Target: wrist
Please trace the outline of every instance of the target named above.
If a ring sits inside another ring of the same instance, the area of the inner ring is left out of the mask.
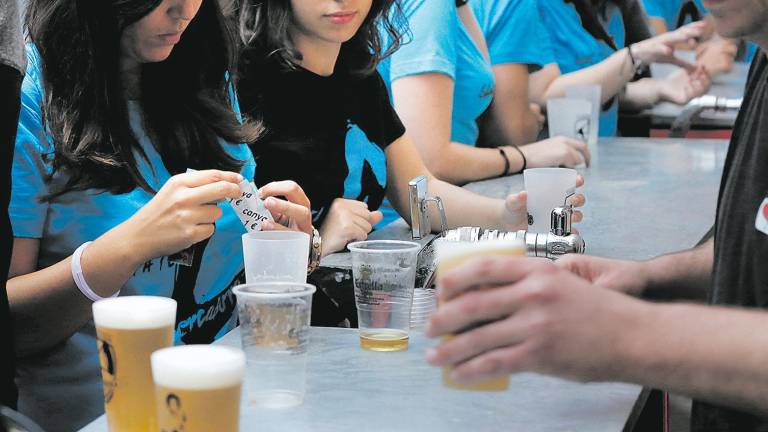
[[[99,250],[109,251],[110,261],[118,263],[132,269],[136,268],[153,258],[150,254],[145,253],[146,248],[141,247],[142,242],[140,235],[136,234],[122,225],[119,225],[101,236],[94,241],[92,247],[95,246]]]
[[[612,324],[611,353],[607,379],[617,381],[642,383],[646,378],[642,375],[647,372],[658,354],[655,348],[653,331],[661,321],[660,315],[662,307],[648,302],[626,297],[627,303],[619,308],[613,308],[621,315],[615,319]]]

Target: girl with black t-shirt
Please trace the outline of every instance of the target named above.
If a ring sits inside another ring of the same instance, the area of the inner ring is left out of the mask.
[[[443,198],[450,227],[469,225],[511,230],[527,228],[525,192],[513,194],[502,200],[483,197],[436,179],[430,174],[390,103],[386,88],[375,68],[381,59],[400,45],[394,42],[384,53],[379,29],[384,29],[394,40],[399,41],[392,0],[352,0],[341,2],[330,0],[257,0],[242,5],[239,18],[241,34],[247,46],[241,60],[239,91],[243,112],[264,122],[266,134],[251,146],[259,164],[256,180],[261,185],[277,177],[293,179],[304,188],[311,201],[314,218],[323,238],[324,254],[340,251],[351,241],[364,239],[382,217],[378,209],[386,195],[400,215],[409,220],[408,181],[418,176],[427,176],[431,193]],[[580,195],[573,200],[575,205],[583,205],[584,197]],[[578,211],[574,218],[579,221],[582,216]]]

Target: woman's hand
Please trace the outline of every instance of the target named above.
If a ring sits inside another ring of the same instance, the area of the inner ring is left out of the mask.
[[[684,70],[678,70],[667,77],[663,79],[657,80],[657,93],[659,101],[666,101],[681,105],[685,105],[692,100],[705,94],[711,86],[711,79],[707,72],[703,66],[699,66],[694,71],[690,73]]]
[[[260,197],[265,200],[265,206],[270,212],[275,220],[275,222],[266,221],[262,223],[262,229],[266,231],[277,230],[288,230],[305,232],[311,236],[313,230],[311,208],[310,201],[303,189],[296,183],[292,181],[281,181],[267,184],[259,190]],[[287,199],[285,201],[276,197],[283,197]]]
[[[244,179],[240,174],[215,170],[205,170],[176,175],[170,178],[150,202],[117,228],[118,235],[112,237],[121,241],[129,250],[128,256],[134,257],[138,263],[154,258],[175,253],[212,236],[215,229],[215,222],[223,215],[223,210],[217,203],[229,198],[236,198],[240,196],[238,183]]]
[[[682,59],[675,56],[675,50],[677,46],[686,45],[691,48],[695,48],[697,44],[697,39],[701,38],[706,32],[706,24],[702,22],[698,22],[689,24],[671,32],[664,33],[653,38],[636,43],[631,46],[632,52],[636,59],[646,64],[657,63],[667,63],[676,65],[690,71],[695,69],[694,65]]]
[[[556,137],[519,147],[525,156],[527,161],[527,168],[556,167],[560,166],[569,167],[575,167],[584,164],[589,165],[590,159],[590,155],[587,144],[577,139],[559,136]],[[508,152],[509,156],[516,152]]]
[[[501,229],[507,231],[528,230],[527,195],[527,191],[522,191],[518,193],[509,195],[505,201],[501,213]],[[586,200],[584,195],[579,193],[572,196],[567,200],[575,208],[584,206]],[[574,209],[572,221],[575,223],[583,220],[583,212]],[[578,174],[577,179],[576,187],[580,187],[584,185],[584,180],[582,176]]]
[[[366,240],[373,227],[382,220],[383,214],[379,211],[369,211],[366,203],[354,200],[339,198],[333,201],[328,214],[320,230],[323,241],[323,256],[343,250],[349,242]]]

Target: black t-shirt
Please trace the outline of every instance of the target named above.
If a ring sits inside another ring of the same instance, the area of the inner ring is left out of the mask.
[[[266,129],[265,135],[250,146],[257,160],[256,182],[260,187],[272,181],[294,180],[304,189],[311,201],[314,221],[318,225],[322,223],[334,198],[345,198],[367,202],[371,210],[379,208],[384,198],[387,183],[385,148],[404,134],[405,129],[391,105],[386,87],[378,73],[362,77],[345,71],[343,53],[332,76],[324,77],[299,67],[290,68],[273,56],[267,56],[261,49],[253,48],[244,53],[241,63],[238,91],[243,112],[253,118],[262,120]]]
[[[721,185],[716,224],[713,281],[710,302],[717,305],[728,305],[764,309],[768,308],[768,216],[768,206],[764,203],[768,195],[768,82],[768,61],[762,52],[753,64],[743,105],[735,126]],[[729,432],[768,431],[768,417],[760,417],[735,410],[701,402],[694,401],[691,424],[693,432]],[[768,329],[755,329],[755,331],[768,331]]]

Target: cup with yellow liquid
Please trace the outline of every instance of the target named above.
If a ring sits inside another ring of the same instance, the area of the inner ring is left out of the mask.
[[[240,408],[241,390],[246,361],[243,351],[230,347],[206,345],[188,345],[162,349],[152,354],[151,359],[152,372],[155,385],[155,401],[159,428],[151,430],[168,431],[201,432],[238,432]]]
[[[348,247],[352,255],[353,278],[360,339],[360,346],[364,349],[376,351],[400,351],[408,348],[411,311],[414,289],[418,253],[421,247],[418,243],[401,241],[382,241],[367,241],[351,243]]]
[[[173,334],[177,305],[175,300],[161,297],[143,296],[125,296],[101,300],[94,303],[92,307],[97,334],[99,356],[102,373],[108,429],[112,432],[121,432],[158,430],[157,425],[153,383],[149,356],[155,351],[173,345]]]
[[[435,243],[437,262],[437,268],[438,278],[450,271],[475,258],[487,256],[525,256],[525,245],[523,241],[518,239],[504,240],[488,240],[476,242],[451,242],[443,240]],[[469,385],[458,384],[450,379],[451,367],[444,367],[443,372],[443,381],[446,386],[456,389],[478,391],[502,391],[508,389],[510,377],[506,376]],[[451,340],[452,336],[446,336],[443,341]]]

